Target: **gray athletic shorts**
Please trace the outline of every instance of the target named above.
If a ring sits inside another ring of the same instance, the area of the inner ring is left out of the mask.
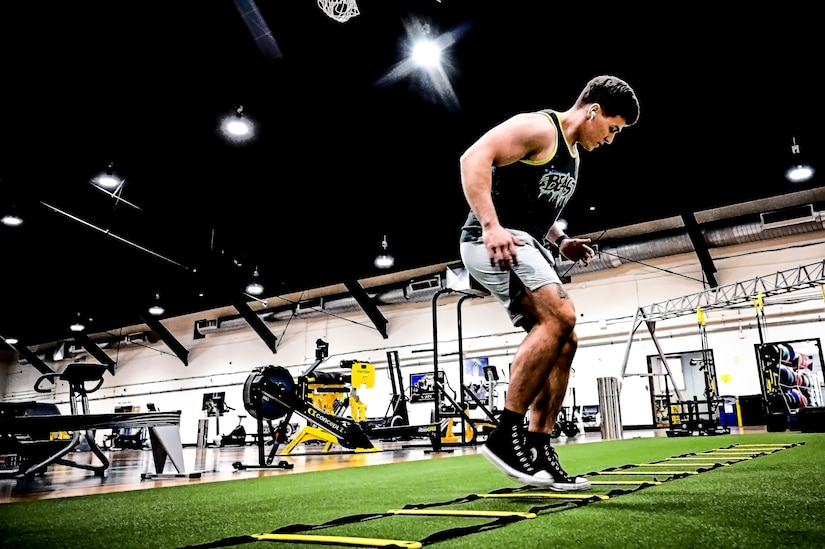
[[[548,284],[562,284],[554,266],[555,262],[550,252],[528,233],[517,230],[509,230],[526,244],[517,248],[517,265],[513,265],[510,270],[503,270],[496,266],[491,266],[488,254],[481,238],[460,242],[460,253],[462,261],[472,277],[490,292],[492,296],[507,308],[514,325],[523,327],[529,331],[533,322],[525,322],[524,313],[518,310],[517,303],[525,287],[533,291]]]

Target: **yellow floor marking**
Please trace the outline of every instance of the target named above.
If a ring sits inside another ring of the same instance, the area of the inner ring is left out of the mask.
[[[763,447],[772,448],[776,447],[781,448],[788,448],[793,446],[793,444],[788,444],[782,443],[784,444],[739,444],[735,445],[735,448],[752,448],[754,447],[759,448]]]

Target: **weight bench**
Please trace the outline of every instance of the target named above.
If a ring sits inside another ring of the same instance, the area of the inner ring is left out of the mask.
[[[39,414],[37,402],[0,403],[0,478],[27,477],[44,471],[54,463],[94,471],[96,475],[102,476],[111,463],[95,440],[95,429],[148,428],[151,442],[156,474],[143,473],[142,478],[156,478],[163,475],[166,459],[170,459],[178,473],[170,476],[199,478],[200,473],[186,475],[179,429],[181,412],[141,412],[101,414],[90,414],[87,395],[100,387],[106,366],[95,364],[70,364],[62,374],[51,373],[41,376],[34,386],[37,392],[50,392],[41,388],[41,383],[46,380],[53,382],[56,377],[69,382],[72,415],[53,413]],[[98,460],[98,464],[80,463],[64,457],[85,442]],[[55,432],[72,432],[70,440],[54,439],[49,435]],[[83,413],[77,413],[77,396],[82,402]],[[95,380],[98,384],[89,390],[84,384]]]

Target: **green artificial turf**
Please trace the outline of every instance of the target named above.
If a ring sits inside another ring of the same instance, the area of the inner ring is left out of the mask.
[[[583,474],[636,463],[645,464],[680,455],[743,444],[799,444],[791,447],[686,476],[657,475],[664,483],[579,506],[549,507],[559,501],[470,497],[518,486],[478,455],[435,455],[430,460],[200,484],[0,505],[0,548],[149,548],[262,546],[271,547],[323,547],[316,544],[252,541],[247,536],[291,525],[304,525],[293,530],[304,534],[366,537],[420,541],[447,531],[447,540],[424,544],[436,548],[543,548],[707,547],[730,548],[825,547],[825,434],[789,432],[676,438],[637,438],[558,446],[558,452],[568,472]],[[389,511],[409,506],[455,502],[428,508],[519,512],[536,511],[537,516],[479,532],[452,530],[461,527],[495,524],[492,518],[385,515]],[[311,530],[311,526],[362,515],[370,520]],[[607,494],[617,487],[595,486],[587,494]],[[635,478],[592,475],[591,480]],[[697,467],[683,466],[679,470],[693,470]]]

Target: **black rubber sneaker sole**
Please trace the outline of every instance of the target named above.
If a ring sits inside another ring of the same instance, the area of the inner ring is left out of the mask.
[[[484,445],[481,450],[482,455],[506,475],[523,484],[540,487],[548,487],[552,489],[553,484],[557,484],[548,472],[542,470],[532,475],[527,474],[512,467],[500,458],[490,449]]]

